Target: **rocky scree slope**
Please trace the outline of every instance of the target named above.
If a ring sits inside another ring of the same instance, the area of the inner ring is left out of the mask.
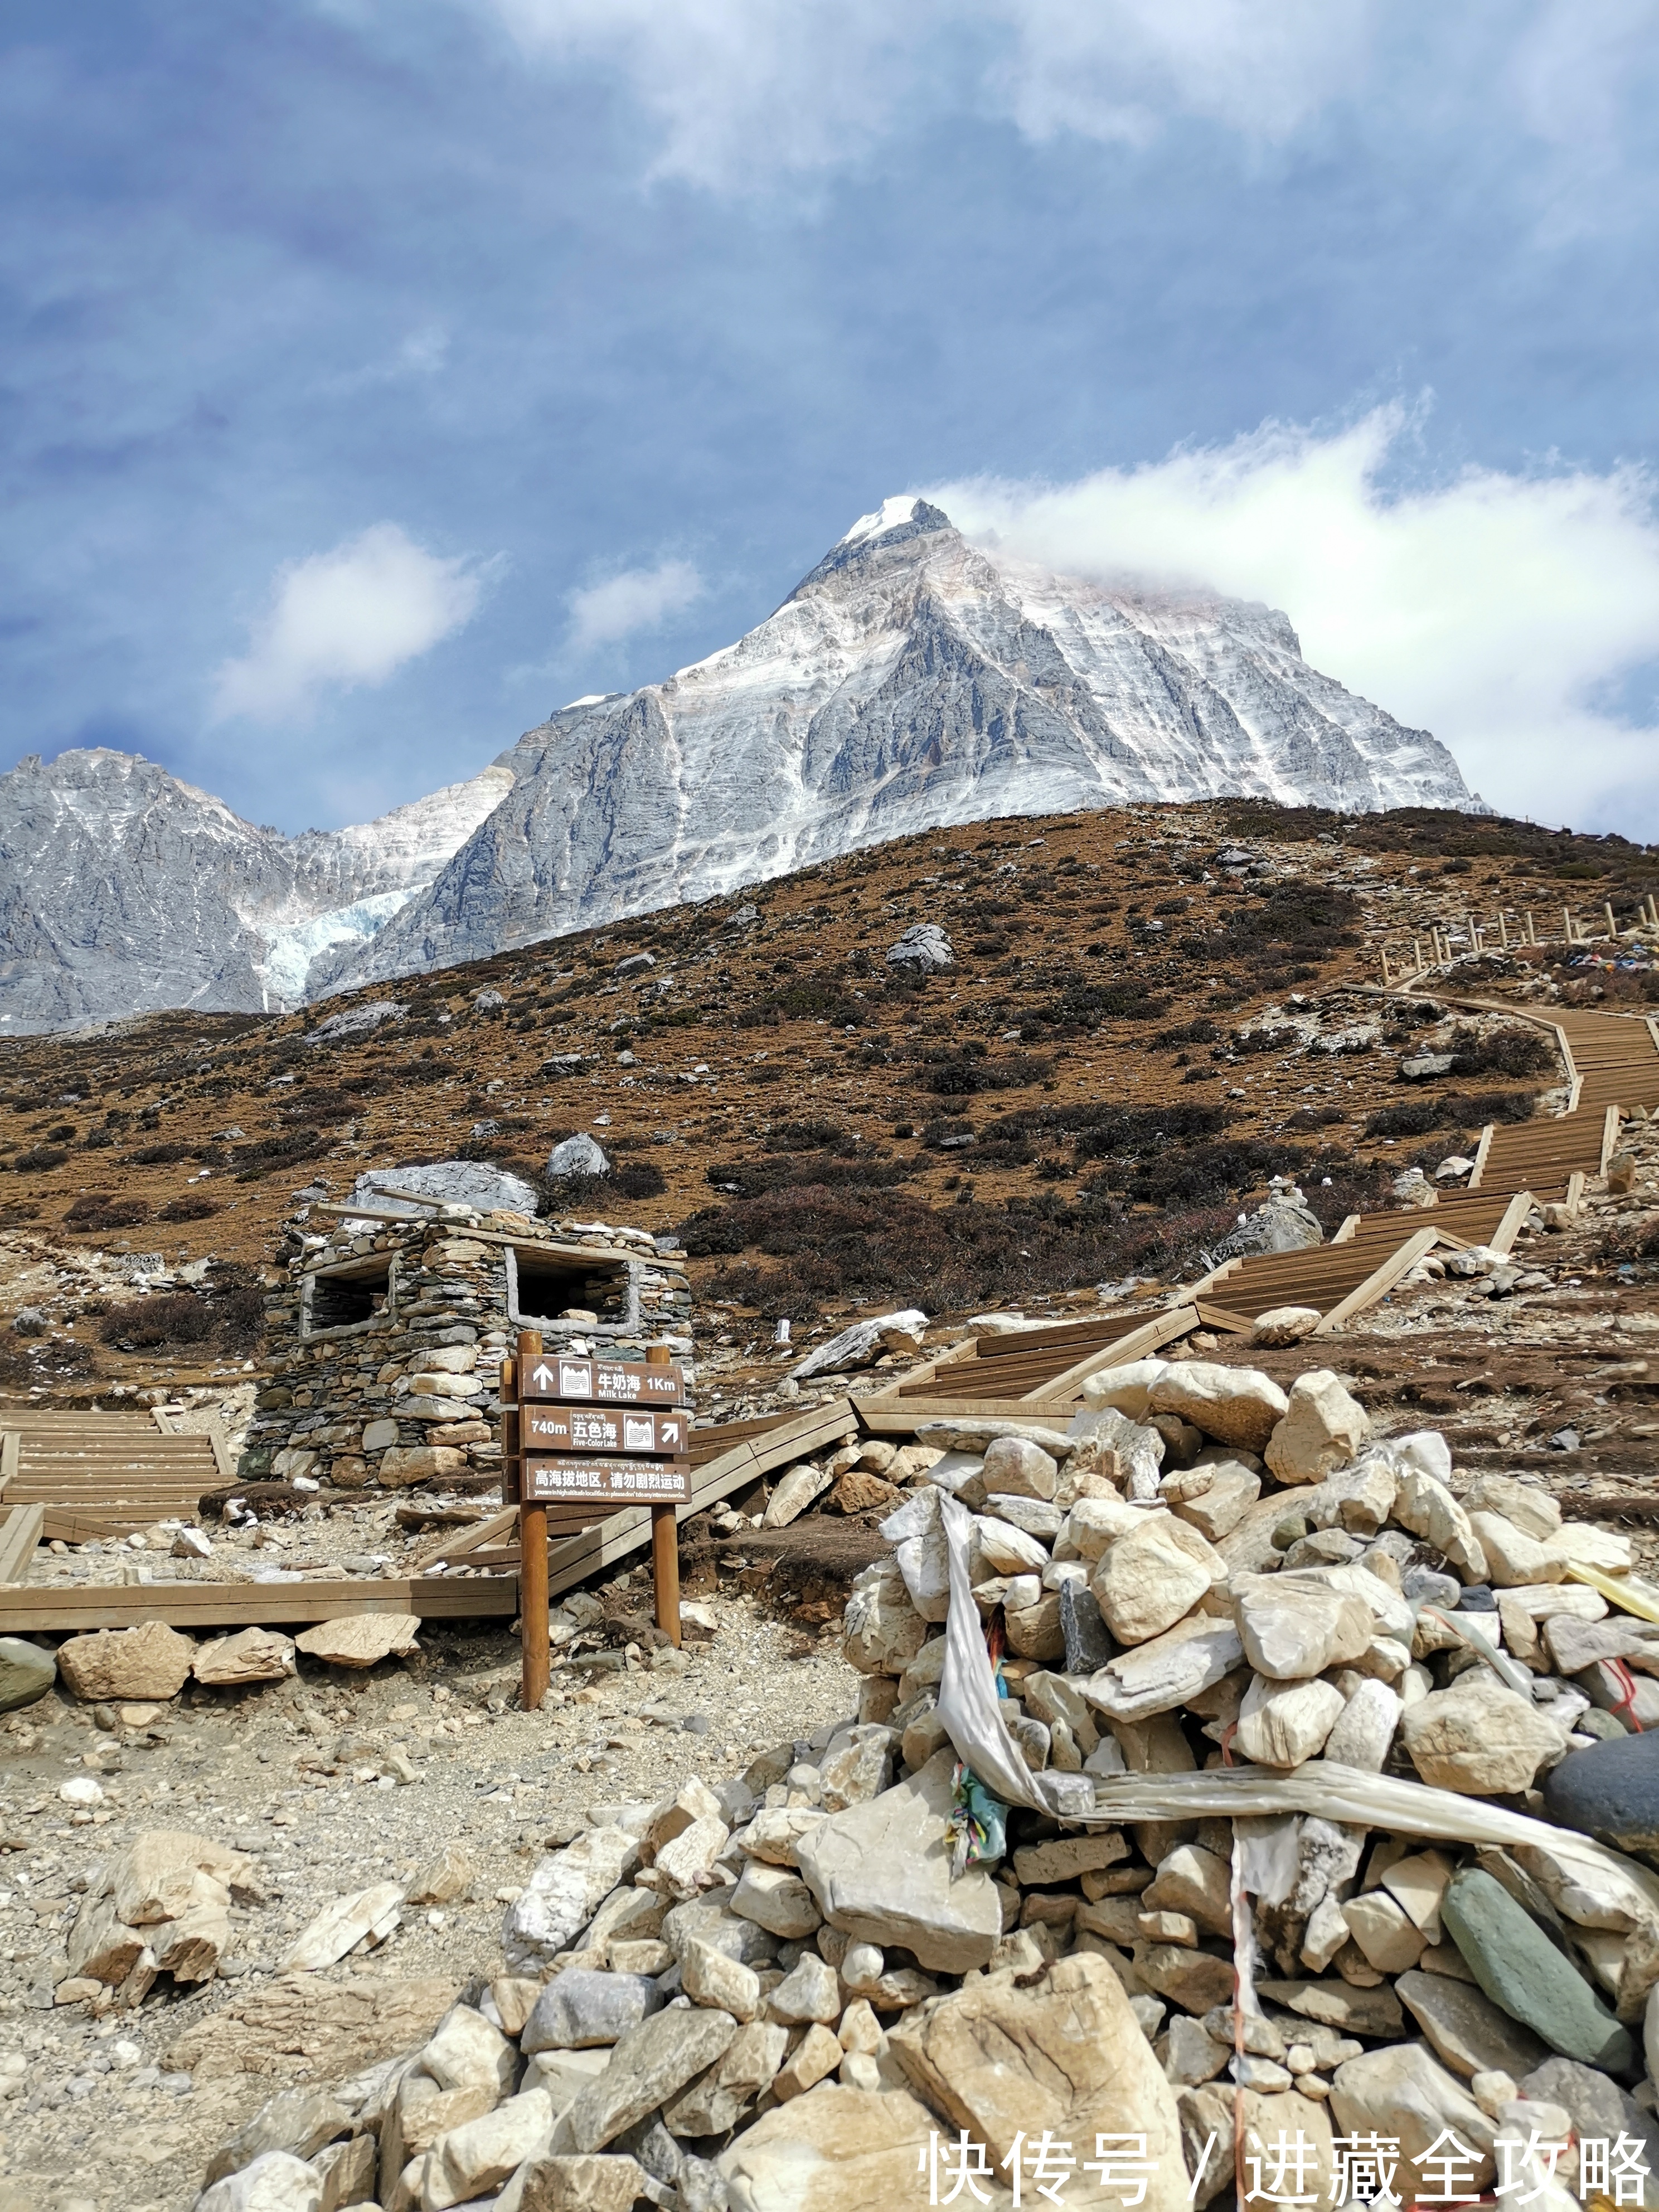
[[[688,898],[708,897],[887,837],[1004,816],[1238,793],[1360,811],[1408,805],[1475,806],[1449,752],[1427,732],[1410,730],[1308,666],[1282,613],[1209,594],[1179,596],[1063,578],[969,543],[941,511],[920,500],[895,500],[859,522],[766,621],[732,646],[637,692],[574,702],[499,758],[514,775],[514,792],[422,897],[366,945],[343,951],[331,970],[338,985],[408,974]]]
[[[258,1012],[301,1003],[313,961],[329,948],[361,939],[428,883],[511,785],[511,772],[498,766],[365,824],[290,837],[245,822],[222,802],[142,758],[100,748],[66,752],[48,764],[32,756],[0,779],[0,1034],[17,1035],[177,1007]]]

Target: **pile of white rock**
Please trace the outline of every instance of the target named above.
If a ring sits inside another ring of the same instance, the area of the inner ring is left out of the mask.
[[[1449,2156],[1471,2196],[1501,2181],[1594,2194],[1659,2157],[1644,2032],[1659,2036],[1659,1875],[1545,1819],[1561,1776],[1613,1761],[1612,1816],[1658,1835],[1659,1771],[1638,1727],[1659,1668],[1659,1644],[1571,1572],[1629,1573],[1622,1540],[1565,1523],[1540,1486],[1487,1478],[1460,1487],[1439,1437],[1371,1439],[1363,1410],[1333,1374],[1304,1375],[1286,1396],[1263,1375],[1195,1361],[1149,1362],[1098,1378],[1069,1434],[961,1419],[930,1433],[889,1529],[896,1551],[859,1578],[846,1613],[845,1650],[863,1678],[859,1713],[712,1789],[695,1780],[658,1804],[605,1806],[539,1866],[506,1916],[501,1959],[417,2049],[307,2106],[278,2099],[221,2153],[199,2212],[319,2212],[374,2202],[388,2212],[683,2207],[685,2212],[848,2212],[946,2198],[968,2160],[978,2202],[1030,2201],[1045,2176],[1066,2205],[1206,2206],[1233,2186],[1236,2142],[1299,2199],[1426,2196]],[[1087,1811],[1066,1820],[1042,1802],[974,1808],[990,1832],[963,1863],[963,1775],[939,1706],[951,1588],[949,1496],[971,1515],[967,1589],[1002,1654],[1000,1706],[1028,1775]],[[1496,1843],[1340,1818],[1111,1817],[1111,1793],[1139,1778],[1203,1781],[1206,1768],[1365,1790],[1480,1801]],[[1368,2186],[1346,2160],[1370,2137],[1394,2163]],[[1595,1787],[1561,1816],[1602,1834]]]

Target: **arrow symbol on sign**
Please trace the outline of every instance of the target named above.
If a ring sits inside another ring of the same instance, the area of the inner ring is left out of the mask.
[[[556,1380],[554,1374],[544,1363],[537,1366],[532,1371],[532,1381],[543,1389],[552,1387]]]

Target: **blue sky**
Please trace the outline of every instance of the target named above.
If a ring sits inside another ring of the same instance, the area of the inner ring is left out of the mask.
[[[0,550],[1,762],[94,742],[138,750],[285,830],[357,820],[475,770],[564,700],[658,678],[760,620],[861,511],[913,489],[1072,568],[1185,576],[1285,605],[1315,662],[1449,742],[1489,799],[1518,811],[1659,836],[1659,529],[1655,526],[1658,3],[1305,0],[921,0],[906,10],[844,0],[216,0],[213,7],[15,2],[5,15],[0,138],[9,219],[0,234],[8,531]]]

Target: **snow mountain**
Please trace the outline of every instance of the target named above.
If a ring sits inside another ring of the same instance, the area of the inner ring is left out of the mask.
[[[362,940],[425,888],[512,786],[512,772],[498,766],[362,825],[292,837],[246,823],[221,801],[141,757],[101,748],[66,751],[48,765],[32,755],[0,779],[0,1036],[55,1029],[173,1008],[257,1012],[301,1004],[318,957]]]
[[[1477,808],[1450,752],[1310,667],[1283,613],[1211,594],[1170,594],[1063,578],[967,541],[938,507],[907,496],[862,518],[768,619],[729,647],[635,693],[577,701],[522,738],[496,764],[513,769],[514,789],[423,894],[331,966],[336,988],[447,964],[683,900],[707,897],[892,836],[1001,817],[1242,793],[1358,812],[1407,805]]]
[[[258,1011],[477,957],[647,909],[714,895],[891,837],[996,817],[1241,793],[1358,812],[1404,805],[1478,808],[1448,750],[1308,666],[1287,617],[1260,604],[1061,577],[964,538],[937,507],[904,496],[860,519],[768,619],[730,647],[638,691],[579,700],[519,739],[487,771],[364,825],[290,838],[245,823],[221,802],[139,758],[100,749],[26,760],[0,781],[0,1036],[176,1007]]]

